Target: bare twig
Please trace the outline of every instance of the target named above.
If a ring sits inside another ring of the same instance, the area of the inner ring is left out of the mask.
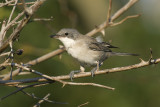
[[[120,16],[132,6],[138,1],[140,0],[129,0],[129,2],[120,9],[112,16],[111,21],[112,22],[118,18],[120,17],[118,16]]]
[[[52,83],[49,81],[47,82],[37,83],[30,85],[28,85],[24,87],[19,88],[16,90],[1,98],[0,97],[0,101],[1,101],[10,96],[17,93],[18,92],[24,90],[26,88],[35,87],[33,86],[41,84]]]
[[[2,46],[4,37],[5,28],[6,24],[6,20],[4,20],[1,27],[0,36],[0,48]]]
[[[32,73],[29,72],[20,72],[19,75],[28,75]],[[0,75],[0,78],[3,78],[8,75],[6,74],[2,75]]]
[[[27,17],[28,17],[28,16],[33,14],[33,12],[32,8],[28,8],[24,0],[21,0],[22,4],[23,7]]]
[[[129,0],[129,2],[116,12],[110,19],[110,23],[113,23],[114,19],[115,20],[126,11],[138,1],[140,0]],[[85,35],[90,36],[91,36],[99,32],[105,28],[106,28],[110,25],[105,24],[108,23],[106,21],[100,25],[96,28],[92,30]]]
[[[110,19],[112,6],[112,0],[109,0],[109,6],[107,14],[106,26],[109,26]],[[105,35],[105,29],[102,29],[101,32],[104,37]],[[98,29],[98,26],[95,27]]]
[[[36,97],[33,93],[31,94],[22,90],[21,91],[21,92],[28,96],[33,98],[36,99],[41,100],[52,103],[57,103],[57,102],[46,99],[42,98]],[[50,96],[50,94],[46,94],[49,96]],[[58,103],[59,103],[59,102],[58,101]]]
[[[33,21],[52,21],[53,19],[52,15],[50,18],[34,18]]]
[[[62,81],[63,85],[63,87],[66,85],[78,85],[87,86],[85,85],[90,86],[94,86],[107,89],[111,90],[115,90],[116,89],[108,86],[107,86],[99,84],[93,83],[80,83],[70,82]]]
[[[13,51],[13,47],[12,40],[9,44],[11,49],[10,53],[11,53],[9,57],[10,57],[11,61],[11,66],[10,64],[11,68],[10,74],[10,78],[12,81],[12,76],[13,68],[13,64],[12,66],[14,56]]]
[[[43,99],[39,100],[37,104],[36,104],[32,107],[39,107],[41,103],[42,103],[46,100],[48,100],[48,98],[50,95],[51,94],[47,94]]]
[[[36,2],[27,2],[24,4],[28,5],[32,5]],[[13,6],[15,4],[9,4],[6,6]],[[17,5],[23,5],[23,3],[17,3]]]
[[[64,52],[65,48],[63,46],[62,48],[55,50],[40,57],[34,60],[30,61],[27,63],[25,64],[31,65],[35,65],[50,58],[60,53]],[[12,76],[14,76],[18,75],[19,71],[19,69],[15,69],[17,70],[14,70]],[[9,74],[7,75],[2,79],[5,80],[9,80],[10,75]],[[0,64],[0,66],[1,66],[1,65]]]
[[[140,14],[136,15],[128,16],[123,19],[119,22],[110,24],[110,26],[116,26],[123,23],[124,22],[128,19],[132,18],[136,18],[140,16]]]
[[[112,6],[112,0],[109,0],[109,6],[107,15],[107,19],[106,22],[107,20],[106,24],[108,25],[110,21],[111,12]]]
[[[22,90],[21,89],[22,94],[23,92],[24,94],[29,96],[35,99],[37,99],[41,101],[44,101],[51,103],[58,104],[69,104],[65,102],[61,102],[53,101],[46,99],[50,96],[50,93],[46,95],[47,98],[42,98],[37,97],[33,94],[28,93]],[[39,105],[38,103],[37,105]],[[42,103],[43,102],[41,102],[41,103]],[[48,97],[47,97],[47,96],[48,96]]]
[[[0,57],[9,55],[10,53],[11,52],[8,52],[0,54]]]
[[[18,1],[19,0],[15,0],[15,3],[12,10],[8,20],[7,24],[10,22],[14,12],[16,7],[16,5]]]
[[[10,4],[16,1],[14,0],[10,0],[12,1],[7,1],[4,3],[0,3],[0,7],[2,7]]]
[[[20,24],[18,24],[18,25],[15,29],[14,31],[10,36],[2,45],[0,48],[0,54],[2,52],[8,47],[9,43],[9,42],[13,41],[17,38],[19,33],[29,21],[32,16],[43,3],[44,2],[47,0],[39,0],[34,3],[36,4],[33,4],[33,5],[29,7],[30,11],[29,16],[28,17],[24,17],[20,22]]]
[[[77,106],[80,107],[90,104],[89,103],[89,102],[87,102],[85,103]]]

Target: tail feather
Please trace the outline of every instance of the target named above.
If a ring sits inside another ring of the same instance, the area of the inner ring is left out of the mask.
[[[115,52],[111,52],[111,54],[109,55],[114,56],[140,56],[138,54],[128,53],[123,53]]]

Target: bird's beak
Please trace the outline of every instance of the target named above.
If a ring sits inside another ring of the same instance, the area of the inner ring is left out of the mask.
[[[54,34],[49,36],[52,38],[59,38],[61,36],[57,34]]]

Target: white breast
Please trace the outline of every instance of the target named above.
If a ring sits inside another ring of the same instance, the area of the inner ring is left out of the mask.
[[[73,39],[67,38],[60,38],[60,39],[63,43],[65,46],[68,53],[73,57],[79,60],[79,61],[91,64],[96,64],[96,63],[100,56],[97,55],[100,55],[96,53],[100,51],[94,51],[89,49],[88,46],[84,41],[80,40],[75,42]]]
[[[75,43],[76,42],[72,39],[65,37],[59,38],[60,41],[62,41],[62,43],[66,46],[64,47],[68,48],[72,47]]]

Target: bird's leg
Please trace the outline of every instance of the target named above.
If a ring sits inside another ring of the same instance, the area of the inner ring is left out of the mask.
[[[97,61],[97,66],[91,70],[91,72],[92,78],[97,70],[98,71],[99,71],[99,67],[103,64],[103,62],[99,63],[101,62]]]
[[[82,72],[82,74],[85,70],[86,69],[82,66],[80,66],[80,70],[71,71],[69,75],[72,82],[73,80],[73,78],[75,73],[79,73]]]
[[[97,66],[93,68],[90,72],[91,72],[91,76],[94,77],[94,74],[97,69]]]
[[[99,67],[100,67],[99,61],[97,61],[97,70],[95,71],[99,71]]]

